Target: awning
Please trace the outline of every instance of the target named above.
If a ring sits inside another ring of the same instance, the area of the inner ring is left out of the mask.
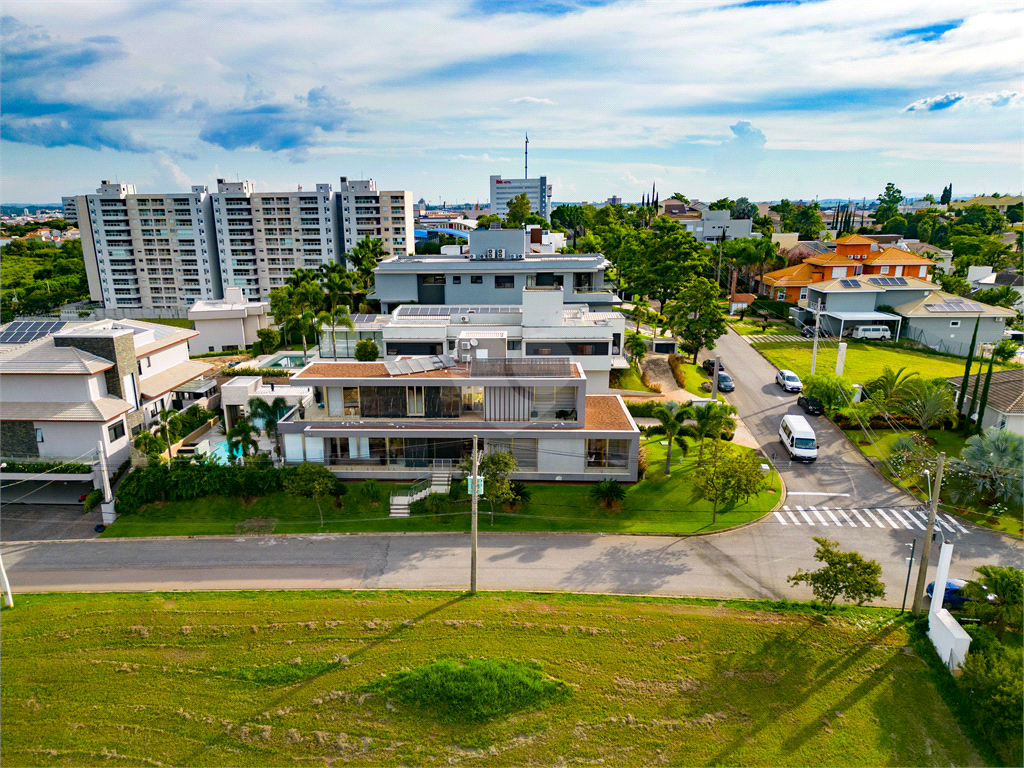
[[[197,378],[212,369],[214,365],[198,361],[190,360],[178,364],[156,374],[143,378],[140,383],[142,396],[147,399],[154,399],[179,386],[190,380]]]
[[[838,319],[845,323],[848,322],[881,321],[899,321],[902,317],[893,314],[875,311],[863,311],[859,312],[849,311],[830,311],[826,309],[822,311],[823,315]]]

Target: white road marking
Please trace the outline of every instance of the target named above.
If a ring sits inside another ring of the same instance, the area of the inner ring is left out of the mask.
[[[788,491],[786,496],[796,496],[800,495],[809,496],[813,495],[826,496],[835,496],[848,497],[852,494],[844,493],[820,492],[810,492]]]
[[[900,526],[891,520],[885,513],[882,509],[876,508],[876,512],[883,517],[886,521],[888,523],[895,529],[899,529]]]
[[[789,507],[784,505],[782,509],[788,512],[789,511]]]
[[[915,525],[921,530],[926,530],[925,526],[920,523],[912,513],[909,510],[905,509],[903,511],[905,515],[909,518],[911,522]],[[896,514],[896,510],[889,510],[895,514]],[[911,526],[907,525],[908,529]]]
[[[827,507],[822,507],[823,511],[833,520],[836,526],[841,527],[841,523],[834,513]]]
[[[789,525],[779,512],[774,512],[774,513],[778,520],[782,525]]]
[[[788,507],[784,509],[786,509],[787,513],[795,525],[799,526],[801,524],[792,511],[789,511]]]
[[[860,513],[855,510],[851,510],[851,513],[859,520],[862,525],[866,527],[870,527],[870,523],[864,520]]]
[[[800,513],[807,523],[812,526],[816,524],[814,522],[810,517],[803,509],[802,507],[798,506],[796,508]]]
[[[818,510],[814,507],[812,505],[809,509],[811,510],[821,523],[823,525],[827,527],[828,523]]]
[[[841,509],[836,510],[845,520],[845,521],[849,523],[851,527],[856,527],[856,523],[852,521],[847,513]]]
[[[963,533],[967,533],[970,531],[963,526],[954,518],[948,514],[944,514],[945,517]]]
[[[955,532],[953,528],[948,524],[937,514],[935,522],[940,529],[944,528],[951,533]],[[919,517],[921,517],[926,524],[928,520],[928,514],[923,510],[916,510]]]
[[[890,508],[889,511],[906,529],[912,529],[912,526],[894,509]]]
[[[864,511],[878,527],[882,528],[886,527],[867,509],[864,509]]]

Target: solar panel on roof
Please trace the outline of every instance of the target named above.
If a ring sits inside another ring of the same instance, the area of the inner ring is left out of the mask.
[[[906,279],[902,277],[896,277],[898,278],[893,278],[894,282],[892,283],[895,285],[909,285]]]
[[[392,376],[399,375],[400,371],[396,363],[392,362],[386,362],[384,363],[387,373]]]
[[[843,279],[839,281],[841,285],[846,288],[856,288],[860,287],[859,281],[850,279]]]

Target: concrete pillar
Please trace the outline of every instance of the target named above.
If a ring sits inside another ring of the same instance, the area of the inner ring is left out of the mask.
[[[943,599],[953,548],[953,543],[943,540],[940,548],[935,579],[931,604],[929,610],[929,615],[937,615],[942,606]]]

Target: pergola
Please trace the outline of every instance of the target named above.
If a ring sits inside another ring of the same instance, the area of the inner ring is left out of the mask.
[[[841,340],[843,333],[843,329],[846,322],[882,322],[897,321],[897,328],[893,340],[898,339],[902,321],[901,316],[883,312],[873,311],[831,311],[827,310],[822,310],[821,314],[827,316],[840,320],[840,330],[839,337]]]

